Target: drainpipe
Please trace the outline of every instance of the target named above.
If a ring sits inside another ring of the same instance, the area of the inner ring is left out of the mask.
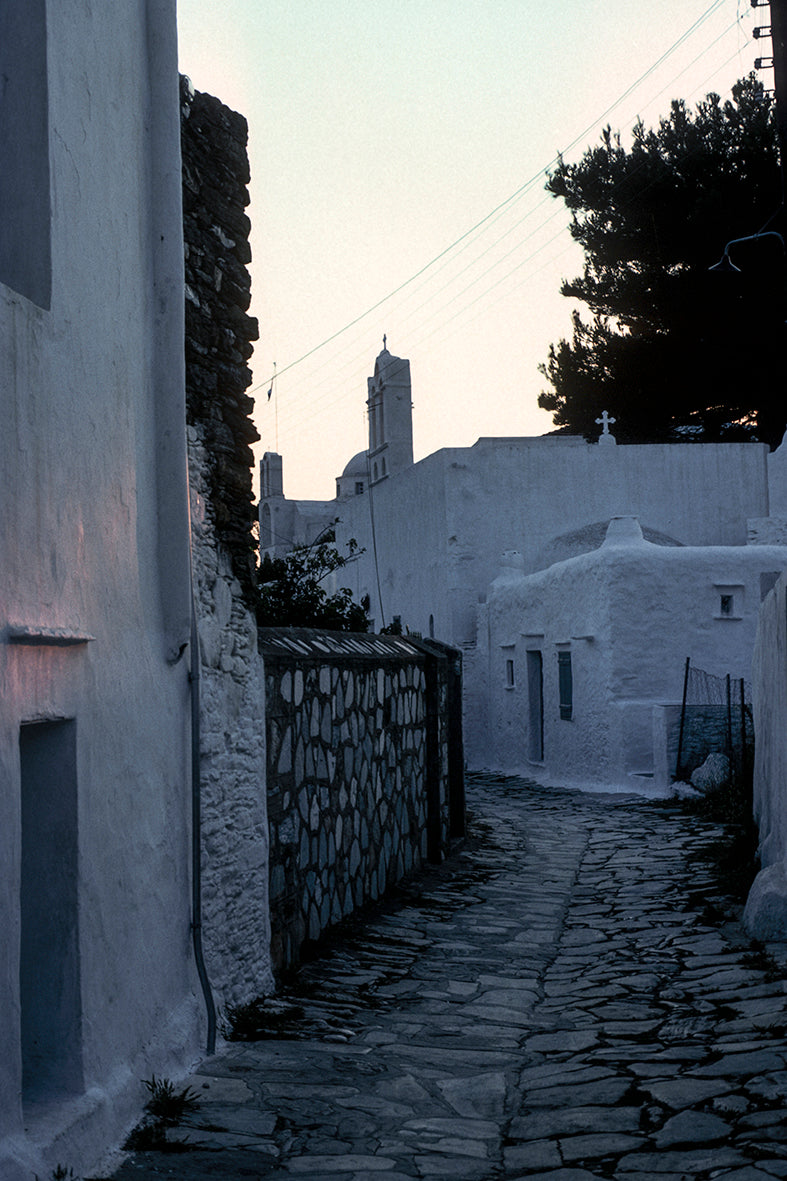
[[[216,1010],[204,958],[202,942],[201,853],[201,771],[200,748],[200,671],[201,661],[192,568],[191,575],[191,665],[189,678],[191,690],[191,782],[192,806],[192,938],[195,961],[203,993],[207,1016],[207,1055],[215,1054],[216,1037]]]

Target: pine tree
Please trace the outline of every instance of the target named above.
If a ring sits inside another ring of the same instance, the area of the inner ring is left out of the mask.
[[[775,236],[736,246],[733,259],[741,274],[723,275],[708,272],[729,240],[781,227],[782,190],[771,101],[753,74],[735,84],[729,101],[710,93],[693,113],[679,100],[653,130],[636,123],[629,150],[609,127],[576,165],[562,161],[548,179],[547,191],[564,200],[572,216],[570,232],[585,252],[584,274],[562,284],[562,293],[586,306],[572,313],[573,337],[551,346],[548,361],[539,368],[553,388],[540,394],[539,405],[552,412],[555,424],[592,439],[599,435],[595,420],[605,408],[616,417],[615,434],[621,442],[651,442],[695,438],[710,442],[756,437],[777,446],[785,429],[785,298],[787,262]]]

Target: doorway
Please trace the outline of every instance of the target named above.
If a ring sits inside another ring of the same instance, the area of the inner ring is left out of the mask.
[[[23,1101],[27,1103],[53,1100],[82,1089],[81,1050],[81,1006],[78,925],[78,836],[76,751],[76,725],[75,720],[22,724],[19,738],[21,771],[20,992]]]
[[[541,650],[529,650],[526,652],[527,662],[528,699],[529,705],[528,743],[529,747],[528,756],[531,762],[543,762],[544,756],[544,720],[543,697],[543,659]]]

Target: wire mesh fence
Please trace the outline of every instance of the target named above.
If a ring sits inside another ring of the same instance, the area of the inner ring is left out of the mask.
[[[675,775],[677,779],[688,778],[710,753],[717,752],[727,756],[732,774],[744,775],[749,764],[754,739],[751,684],[743,678],[734,678],[729,674],[718,676],[691,664],[690,658],[686,658]]]

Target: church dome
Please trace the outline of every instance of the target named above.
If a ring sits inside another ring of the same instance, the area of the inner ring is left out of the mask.
[[[368,458],[367,451],[363,450],[351,458],[343,470],[342,477],[359,476],[366,476],[368,471]]]

